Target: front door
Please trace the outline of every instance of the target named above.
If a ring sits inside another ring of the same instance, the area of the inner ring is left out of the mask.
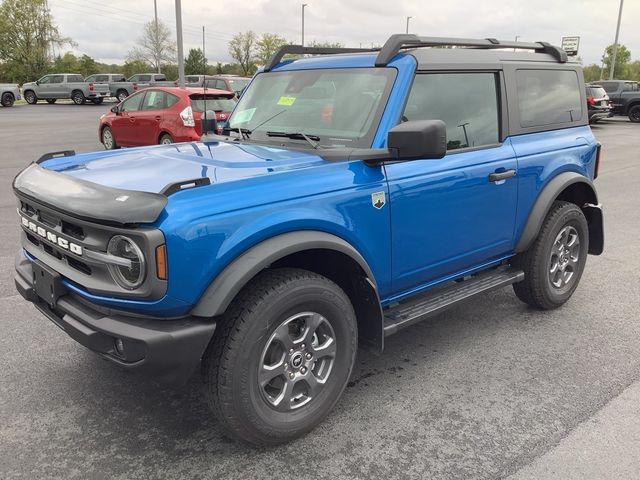
[[[124,146],[128,146],[137,145],[136,140],[137,131],[136,116],[144,100],[145,92],[143,91],[130,96],[121,103],[119,114],[113,120],[111,124],[112,131],[117,144]]]
[[[147,89],[145,98],[140,109],[136,115],[137,140],[139,145],[151,145],[159,143],[160,130],[160,126],[167,103],[167,93],[163,91],[154,89]]]
[[[515,219],[517,203],[517,165],[510,139],[500,139],[501,111],[500,75],[496,72],[468,72],[464,73],[417,73],[402,120],[442,119],[447,125],[447,155],[439,160],[419,160],[387,164],[386,170],[390,191],[392,234],[393,292],[396,297],[494,261],[509,254],[513,248]]]

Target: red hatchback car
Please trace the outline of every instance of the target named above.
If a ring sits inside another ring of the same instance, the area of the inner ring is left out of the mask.
[[[182,89],[171,87],[155,87],[142,90],[130,96],[101,117],[99,127],[99,139],[106,149],[113,149],[121,147],[138,146],[200,140],[202,133],[202,117],[204,111],[213,111],[218,124],[226,121],[236,102],[233,92],[211,89],[195,88]],[[214,117],[210,113],[209,118]]]

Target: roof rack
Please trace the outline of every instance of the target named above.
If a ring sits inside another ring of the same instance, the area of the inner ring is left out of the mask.
[[[485,49],[515,48],[520,49],[533,50],[537,53],[546,53],[551,55],[560,63],[564,63],[568,61],[568,56],[566,52],[560,48],[552,45],[546,42],[528,42],[500,41],[494,38],[478,39],[451,38],[443,37],[420,37],[416,35],[408,34],[395,34],[388,39],[380,50],[375,62],[376,66],[381,67],[386,66],[397,53],[402,49],[409,48],[443,46],[455,46]]]
[[[393,34],[385,43],[382,48],[350,48],[320,47],[304,47],[300,45],[284,45],[273,55],[264,68],[265,73],[271,70],[288,54],[296,54],[300,55],[309,54],[317,55],[368,52],[379,52],[376,58],[375,67],[385,67],[400,50],[410,48],[444,46],[450,46],[483,49],[496,49],[509,48],[529,50],[533,50],[537,53],[546,53],[551,55],[560,63],[565,63],[569,60],[567,53],[559,47],[550,44],[546,42],[527,42],[501,41],[494,38],[478,39],[453,38],[445,37],[421,37],[411,34]]]
[[[300,45],[284,45],[274,54],[264,67],[264,71],[267,72],[280,62],[285,55],[290,54],[296,54],[300,55],[309,54],[319,55],[328,54],[354,53],[379,51],[379,49],[355,48],[329,47],[304,47]]]

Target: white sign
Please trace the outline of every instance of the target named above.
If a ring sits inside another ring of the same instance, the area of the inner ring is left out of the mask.
[[[578,54],[578,50],[580,38],[581,37],[576,36],[572,37],[562,37],[562,41],[561,48],[570,56],[574,56]]]

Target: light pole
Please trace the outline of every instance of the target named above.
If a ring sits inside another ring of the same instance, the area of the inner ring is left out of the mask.
[[[520,37],[521,36],[517,35],[515,37],[515,42],[517,42]],[[514,48],[514,53],[516,50],[516,48]]]
[[[305,3],[303,3],[302,6],[302,24],[301,45],[304,46],[304,29],[305,19],[304,21],[305,7],[309,5]]]
[[[409,23],[410,19],[414,18],[411,16],[407,16],[406,19],[406,34],[410,33],[409,32]]]
[[[179,81],[179,87],[183,90],[185,87],[184,61],[183,54],[183,44],[182,25],[181,4],[181,0],[175,0],[176,22],[177,48],[178,65]]]
[[[154,0],[154,8],[155,28],[155,37],[156,47],[158,43],[158,23],[157,4],[157,0]],[[160,59],[157,59],[158,62],[157,67],[157,73],[161,73]]]
[[[617,25],[615,38],[612,55],[609,79],[613,80],[614,75],[615,63],[617,54],[619,34],[620,28],[621,20],[623,5],[624,0],[620,0],[620,4]]]

